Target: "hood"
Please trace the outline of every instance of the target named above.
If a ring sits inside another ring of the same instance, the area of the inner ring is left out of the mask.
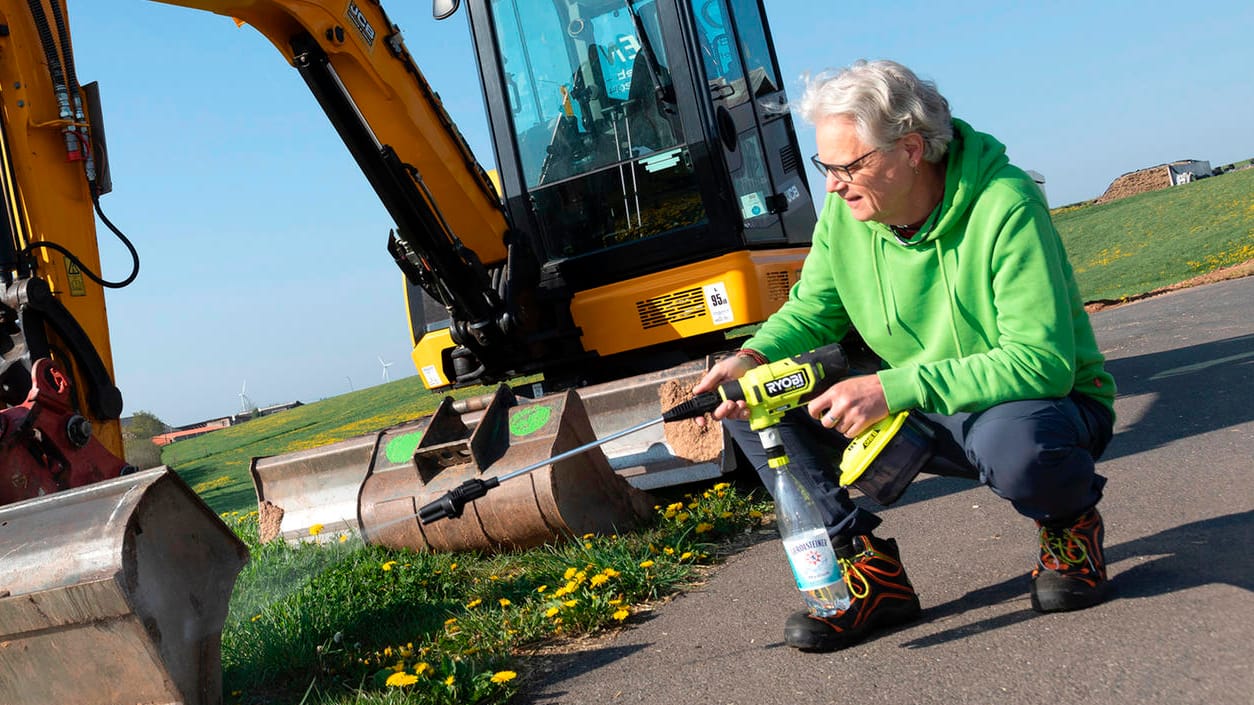
[[[925,225],[916,245],[942,238],[964,219],[982,191],[995,174],[1009,163],[1005,146],[991,135],[975,131],[967,122],[954,118],[953,123],[955,137],[948,148],[945,191],[938,210],[931,218],[939,218],[934,226]],[[880,235],[895,242],[895,237],[886,226]]]

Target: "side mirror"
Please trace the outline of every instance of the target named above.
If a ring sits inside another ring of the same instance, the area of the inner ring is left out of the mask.
[[[449,17],[456,12],[460,5],[460,0],[433,0],[433,15],[436,20],[443,20]]]

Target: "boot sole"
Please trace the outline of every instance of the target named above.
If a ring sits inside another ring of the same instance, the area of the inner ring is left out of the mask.
[[[878,610],[860,629],[837,633],[826,626],[826,633],[819,633],[798,628],[789,628],[785,630],[785,644],[802,652],[828,652],[843,649],[858,643],[874,630],[907,623],[918,618],[922,612],[917,596],[913,601],[892,607],[886,607]],[[814,620],[822,624],[821,620]]]
[[[1108,582],[1101,582],[1096,587],[1070,582],[1065,582],[1061,579],[1048,580],[1048,585],[1037,585],[1042,582],[1039,578],[1031,583],[1030,596],[1033,610],[1044,613],[1074,611],[1094,606],[1105,600]],[[1049,574],[1042,574],[1042,578]]]

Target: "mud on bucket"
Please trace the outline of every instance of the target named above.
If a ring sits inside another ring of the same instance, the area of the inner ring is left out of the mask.
[[[887,506],[897,501],[921,469],[931,459],[935,433],[913,412],[907,411],[885,418],[857,437],[844,450],[840,465],[841,472],[839,482],[842,487],[854,486],[877,503]]]

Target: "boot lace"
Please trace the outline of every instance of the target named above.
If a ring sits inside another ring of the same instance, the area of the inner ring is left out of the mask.
[[[1071,528],[1067,528],[1059,530],[1042,527],[1040,531],[1040,543],[1042,551],[1041,563],[1043,567],[1051,569],[1060,569],[1080,567],[1086,565],[1091,570],[1097,573],[1097,568],[1089,554],[1087,542],[1084,537],[1076,534]],[[1046,556],[1052,560],[1052,564],[1047,560]]]

